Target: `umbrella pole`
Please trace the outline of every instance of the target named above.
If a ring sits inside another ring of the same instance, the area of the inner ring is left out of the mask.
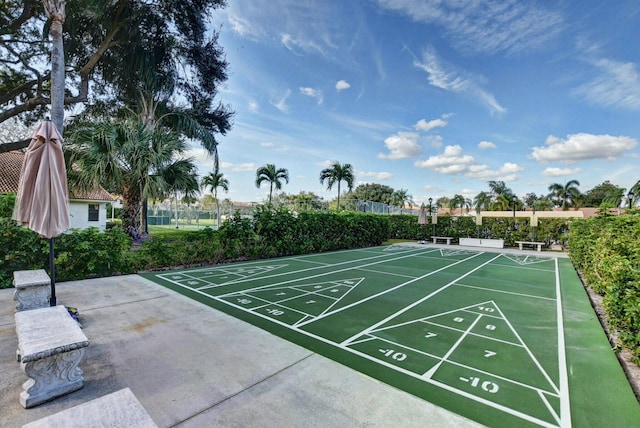
[[[55,281],[55,275],[54,252],[54,239],[50,237],[49,242],[49,260],[51,280],[51,289],[50,306],[52,307],[56,306]]]

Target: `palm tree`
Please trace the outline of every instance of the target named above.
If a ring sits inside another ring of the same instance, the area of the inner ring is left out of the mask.
[[[337,184],[338,195],[337,200],[338,211],[340,208],[340,185],[341,181],[345,181],[350,192],[352,190],[355,179],[353,167],[351,164],[341,164],[337,161],[332,163],[331,167],[323,169],[320,174],[320,183],[323,184],[327,180],[327,190],[331,190],[334,184]]]
[[[496,181],[492,180],[488,182],[488,185],[490,189],[493,196],[497,198],[503,194],[507,194],[511,195],[513,193],[511,189],[507,187],[504,181]]]
[[[476,195],[473,201],[473,203],[475,207],[478,212],[484,210],[489,210],[491,206],[491,199],[490,195],[483,191],[482,191]]]
[[[462,211],[466,203],[466,200],[463,195],[457,194],[449,201],[449,206],[451,210],[452,215],[453,214],[455,210],[455,208],[460,207],[460,216],[462,213]]]
[[[183,194],[183,200],[193,200],[200,189],[197,177],[197,170],[191,159],[180,159],[174,162],[160,166],[156,174],[152,177],[160,179],[154,185],[162,192],[172,196],[175,202],[175,214],[176,228],[178,228],[178,210],[179,194]]]
[[[567,182],[564,186],[559,183],[554,183],[550,185],[548,189],[551,193],[553,197],[555,197],[558,204],[561,205],[563,210],[567,210],[572,201],[577,198],[581,194],[578,188],[580,184],[578,180],[573,179]]]
[[[393,192],[391,196],[392,205],[398,206],[403,209],[405,205],[408,204],[410,209],[413,206],[414,202],[411,195],[408,194],[408,190],[402,189]]]
[[[264,181],[269,182],[270,187],[269,198],[269,206],[271,204],[273,189],[280,190],[282,187],[282,179],[288,184],[289,181],[288,170],[283,168],[278,168],[277,170],[274,164],[268,164],[261,167],[256,170],[256,178],[255,185],[259,188]]]
[[[167,171],[173,171],[175,178],[173,185],[177,189],[177,182],[183,183],[187,180],[177,176],[177,168],[181,171],[195,171],[195,166],[190,159],[174,159],[187,150],[186,142],[176,133],[160,128],[154,128],[144,123],[138,115],[131,115],[127,119],[80,123],[75,124],[68,138],[65,147],[69,157],[68,168],[69,180],[75,182],[79,188],[90,189],[100,185],[123,196],[123,228],[136,241],[141,237],[140,224],[141,201],[154,192],[159,193],[172,187],[167,181]]]
[[[209,188],[209,190],[213,192],[216,205],[216,216],[218,229],[220,226],[220,222],[219,201],[217,195],[218,188],[222,189],[227,193],[229,189],[229,183],[228,179],[224,178],[223,173],[212,172],[203,178],[201,183],[204,188]]]
[[[636,203],[636,202],[640,197],[640,180],[638,180],[630,189],[628,194],[627,195],[628,203],[629,203],[631,207],[635,207]]]

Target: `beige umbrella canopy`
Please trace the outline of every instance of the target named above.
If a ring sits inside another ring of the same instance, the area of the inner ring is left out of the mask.
[[[13,218],[22,225],[49,239],[50,254],[49,255],[51,282],[51,306],[56,306],[55,287],[54,252],[53,239],[69,228],[70,224],[68,202],[68,192],[66,170],[62,149],[62,139],[54,124],[49,121],[43,121],[32,137],[23,161],[14,211]]]
[[[62,139],[54,124],[49,121],[43,121],[35,132],[25,155],[22,167],[13,218],[22,225],[36,232],[43,237],[50,238],[56,237],[69,228],[68,192],[66,170],[62,149]]]
[[[426,208],[424,204],[425,203],[422,203],[420,208],[418,220],[418,224],[421,225],[426,225],[427,223]]]

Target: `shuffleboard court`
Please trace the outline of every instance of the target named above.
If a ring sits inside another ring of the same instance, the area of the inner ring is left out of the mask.
[[[569,259],[524,252],[486,252],[454,247],[395,245],[387,246],[220,265],[210,267],[145,274],[147,278],[232,315],[435,404],[486,425],[500,427],[523,426],[563,427],[610,426],[639,426],[640,408],[591,306]]]

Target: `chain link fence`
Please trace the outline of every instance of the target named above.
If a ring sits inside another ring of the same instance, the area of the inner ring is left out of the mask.
[[[191,228],[198,229],[206,227],[216,228],[218,224],[217,211],[217,206],[202,206],[198,204],[177,204],[164,203],[149,206],[147,216],[149,225],[183,228]],[[339,201],[342,210],[368,213],[392,215],[404,214],[417,216],[419,212],[418,207],[404,208],[376,202],[353,199]],[[226,200],[219,203],[220,224],[238,212],[243,218],[252,218],[255,207],[262,204],[255,203],[235,202]],[[274,207],[284,207],[293,212],[314,211],[326,211],[337,208],[336,202],[332,201],[313,200],[309,201],[275,202]]]

